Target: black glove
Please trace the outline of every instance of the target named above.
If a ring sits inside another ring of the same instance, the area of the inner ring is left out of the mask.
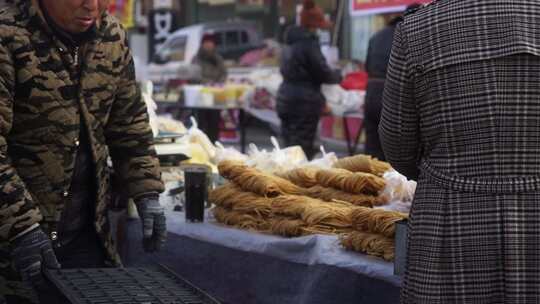
[[[145,197],[135,201],[142,223],[143,235],[143,247],[146,252],[150,252],[159,251],[163,246],[166,240],[167,234],[165,213],[164,212],[164,208],[160,205],[158,197]]]
[[[50,241],[46,234],[39,228],[37,228],[15,239],[12,243],[13,248],[12,253],[12,258],[16,268],[22,277],[23,281],[29,282],[33,287],[39,290],[47,287],[46,282],[42,272],[42,266],[51,269],[59,269],[60,265],[57,260]]]

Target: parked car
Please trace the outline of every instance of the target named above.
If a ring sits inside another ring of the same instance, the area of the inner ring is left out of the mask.
[[[155,55],[148,67],[148,75],[151,80],[158,83],[162,83],[172,79],[191,79],[198,70],[191,66],[191,62],[196,55],[200,47],[203,36],[207,34],[212,34],[215,38],[218,53],[226,60],[233,60],[237,61],[241,56],[250,51],[264,47],[263,38],[255,23],[244,21],[233,21],[229,22],[220,22],[199,24],[183,28],[172,33]]]

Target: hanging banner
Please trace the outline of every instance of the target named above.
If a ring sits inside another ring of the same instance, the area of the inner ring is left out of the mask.
[[[351,15],[355,16],[370,15],[386,13],[395,13],[404,11],[408,5],[416,3],[423,4],[432,2],[432,0],[350,0],[350,9]]]
[[[148,31],[149,60],[151,60],[158,49],[162,46],[165,41],[178,27],[176,15],[175,11],[168,9],[161,9],[157,10],[152,10],[149,15],[149,33]]]

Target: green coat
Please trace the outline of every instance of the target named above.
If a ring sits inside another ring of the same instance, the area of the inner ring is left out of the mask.
[[[205,54],[201,49],[193,60],[193,64],[198,65],[201,70],[201,83],[205,84],[218,83],[224,83],[227,79],[227,69],[225,66],[223,58],[216,52],[212,54]]]
[[[136,84],[132,56],[128,47],[126,34],[116,19],[104,13],[97,28],[97,38],[80,49],[80,56],[73,56],[61,42],[53,36],[40,11],[36,0],[19,0],[0,11],[0,249],[0,293],[10,293],[19,288],[18,278],[9,259],[9,240],[39,223],[48,234],[53,233],[68,197],[77,150],[81,115],[84,119],[92,149],[97,187],[94,224],[104,247],[111,265],[120,265],[120,260],[112,241],[107,213],[110,195],[110,181],[107,159],[111,158],[115,171],[123,181],[128,194],[132,197],[145,193],[163,190],[145,105],[141,98]]]

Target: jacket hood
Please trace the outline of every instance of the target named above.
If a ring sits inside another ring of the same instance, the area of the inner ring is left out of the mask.
[[[291,45],[297,42],[305,40],[311,40],[315,39],[316,40],[317,38],[316,34],[313,33],[302,27],[298,26],[291,26],[293,27],[289,28],[286,34],[286,38],[285,40],[286,44]]]

